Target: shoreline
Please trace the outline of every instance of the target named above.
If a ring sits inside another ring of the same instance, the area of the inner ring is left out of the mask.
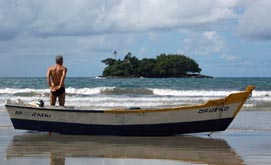
[[[134,76],[97,76],[97,78],[214,78],[213,76],[198,74],[187,74],[187,75],[176,77],[150,77]]]

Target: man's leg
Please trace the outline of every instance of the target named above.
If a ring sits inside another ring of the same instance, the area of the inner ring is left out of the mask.
[[[60,95],[58,99],[59,99],[59,104],[60,106],[64,106],[65,104],[65,91],[64,93]]]
[[[50,94],[50,105],[55,106],[56,101],[56,97],[51,93]]]

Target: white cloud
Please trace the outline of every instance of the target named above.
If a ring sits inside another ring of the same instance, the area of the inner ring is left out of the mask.
[[[253,1],[249,0],[251,1],[242,1],[241,5],[245,8],[245,12],[239,17],[238,22],[237,31],[238,35],[249,38],[255,39],[270,40],[271,38],[271,16],[270,18],[271,1],[269,0],[261,0]]]
[[[233,55],[229,54],[223,54],[222,53],[221,58],[228,61],[233,62],[239,59],[239,58]]]
[[[247,0],[192,0],[194,1],[186,0],[147,0],[149,1],[141,0],[132,1],[128,0],[113,0],[109,1],[105,0],[79,0],[75,1],[55,0],[38,1],[34,0],[23,1],[17,0],[10,1],[0,0],[0,40],[4,40],[13,39],[19,35],[26,33],[33,35],[46,37],[55,36],[80,36],[107,33],[118,33],[127,32],[131,33],[141,31],[151,31],[160,29],[189,28],[199,29],[207,25],[211,25],[215,26],[217,22],[228,20],[238,20],[237,33],[241,36],[252,38],[265,39],[271,39],[271,18],[269,15],[271,4],[269,0],[259,0],[255,1]],[[236,10],[242,8],[242,12]]]
[[[212,1],[214,0],[198,0],[194,1],[186,0],[181,1],[179,0],[147,0],[149,1],[141,0],[134,1],[126,0],[114,0],[110,1],[102,0],[90,1],[86,0],[68,1],[62,0],[54,1],[56,0],[36,1],[35,0],[23,1],[16,0],[10,1],[0,0],[0,33],[0,37],[12,38],[22,33],[27,33],[44,36],[69,36],[88,35],[100,33],[125,32],[147,31],[157,29],[173,28],[184,27],[215,22],[220,20],[233,18],[234,14],[234,7],[237,1],[231,0],[226,1],[222,0]],[[8,31],[11,36],[4,36]]]
[[[184,39],[184,45],[185,43],[183,50],[185,52],[189,52],[196,55],[209,55],[218,54],[227,50],[226,44],[224,39],[214,31],[206,31],[204,32],[189,32],[186,34],[188,37]]]
[[[217,37],[217,33],[214,31],[207,31],[203,33],[204,37],[208,40],[215,40]]]

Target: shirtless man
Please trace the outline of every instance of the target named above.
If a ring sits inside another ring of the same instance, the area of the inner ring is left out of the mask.
[[[63,58],[61,55],[57,55],[55,59],[56,61],[56,65],[48,68],[47,77],[48,86],[50,87],[50,104],[54,106],[56,102],[57,97],[58,98],[60,107],[61,106],[64,106],[65,102],[65,88],[64,83],[67,71],[67,68],[63,66]]]

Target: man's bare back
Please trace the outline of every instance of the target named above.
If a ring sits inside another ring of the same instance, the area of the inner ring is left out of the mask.
[[[64,77],[65,76],[67,71],[66,67],[62,66],[58,64],[57,64],[54,66],[49,67],[48,71],[48,75],[51,79],[50,84],[48,84],[50,87],[51,91],[54,91],[61,87],[64,87],[64,81],[61,81],[62,77]]]
[[[65,87],[64,83],[67,71],[67,68],[63,66],[63,57],[61,56],[57,56],[56,59],[56,65],[54,66],[49,67],[47,73],[47,79],[48,85],[50,88],[51,93],[50,96],[50,101],[51,105],[55,105],[56,100],[58,97],[59,101],[59,105],[61,106],[64,106],[65,102]]]

